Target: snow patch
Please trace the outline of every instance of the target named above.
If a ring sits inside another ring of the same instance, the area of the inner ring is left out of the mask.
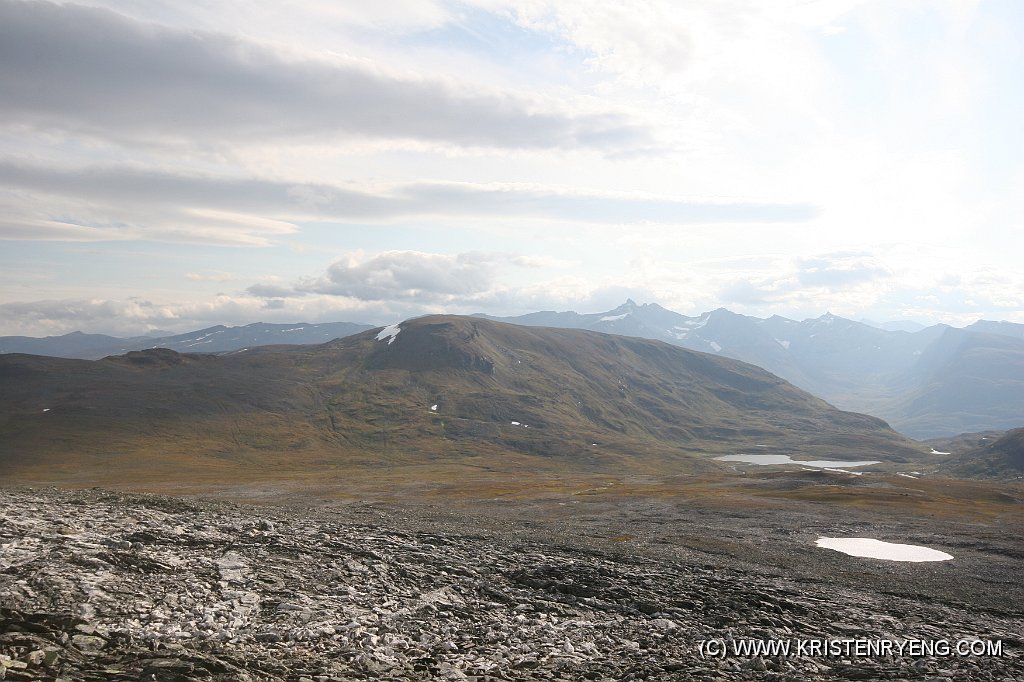
[[[606,316],[599,319],[599,322],[603,322],[614,321],[622,319],[629,315],[631,313],[626,313],[618,315],[610,316]]]
[[[945,452],[939,451],[934,448],[931,448],[929,454],[936,455],[949,455],[952,453],[948,452]]]
[[[779,343],[783,348],[788,350],[791,344],[790,340],[785,340],[775,339],[777,343]]]
[[[952,555],[928,547],[913,545],[886,542],[871,538],[835,538],[821,537],[815,542],[818,547],[837,551],[853,556],[895,561],[916,562],[941,561],[953,559]]]
[[[822,470],[838,473],[844,473],[859,476],[863,475],[866,472],[851,471],[843,469],[828,467],[823,467]]]
[[[388,345],[392,344],[395,339],[401,330],[399,322],[386,327],[376,335],[375,340],[380,341],[387,340]]]
[[[43,412],[47,412],[51,410],[51,408],[45,408],[41,411]]]
[[[721,351],[722,350],[722,346],[716,342],[714,341],[710,341],[709,343],[716,353]]]
[[[437,411],[438,405],[436,404],[434,404],[430,407],[431,411]]]

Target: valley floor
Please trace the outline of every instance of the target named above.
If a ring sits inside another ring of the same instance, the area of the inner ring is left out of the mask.
[[[1024,547],[1016,517],[962,521],[829,506],[811,502],[751,503],[603,494],[532,500],[439,500],[405,505],[359,502],[331,505],[249,506],[220,501],[127,494],[113,491],[9,488],[0,497],[0,678],[88,680],[466,680],[625,680],[1024,679],[1024,590],[1019,579]],[[915,564],[859,559],[813,546],[820,535],[870,537],[933,546],[955,555],[953,561]],[[834,648],[852,640],[941,648],[937,651],[832,655],[810,648],[827,639]],[[977,639],[1000,644],[1000,655],[941,655],[942,643]],[[791,646],[788,656],[752,651],[748,646]]]

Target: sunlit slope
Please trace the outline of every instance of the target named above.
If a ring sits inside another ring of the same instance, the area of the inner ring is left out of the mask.
[[[0,464],[10,477],[26,473],[83,481],[152,476],[184,481],[236,477],[243,480],[284,477],[321,469],[338,474],[352,468],[456,462],[484,470],[505,471],[686,473],[704,467],[701,456],[767,444],[796,453],[894,460],[917,456],[920,450],[876,418],[840,411],[758,367],[653,341],[575,330],[521,327],[474,318],[435,316],[405,322],[392,340],[376,340],[377,329],[317,346],[259,348],[222,356],[180,354],[167,350],[143,351],[93,362],[20,355],[0,356]]]

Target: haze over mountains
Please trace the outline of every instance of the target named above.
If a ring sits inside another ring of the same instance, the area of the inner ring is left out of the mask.
[[[297,473],[353,476],[363,467],[381,476],[381,465],[396,471],[413,467],[417,478],[429,477],[435,465],[499,475],[540,472],[634,473],[683,474],[708,468],[705,457],[760,445],[808,455],[903,461],[921,456],[922,450],[874,417],[841,411],[759,368],[728,358],[693,352],[656,341],[575,330],[529,328],[474,318],[434,316],[313,346],[265,347],[219,355],[149,350],[93,361],[10,354],[0,357],[0,461],[10,477],[19,472],[81,483],[164,481],[241,480]]]
[[[640,305],[629,301],[606,313],[542,312],[507,318],[493,318],[517,324],[577,328],[662,340],[679,346],[739,359],[766,369],[841,408],[880,416],[901,432],[919,439],[988,430],[1003,430],[1019,426],[1024,416],[1024,324],[981,321],[962,329],[937,324],[915,332],[882,329],[829,314],[797,322],[777,315],[764,319],[736,314],[722,308],[691,318],[652,304]]]
[[[66,358],[95,359],[151,348],[167,348],[181,352],[205,352],[209,353],[233,351],[248,347],[283,344],[308,344],[321,343],[370,329],[372,325],[344,322],[316,324],[303,323],[291,324],[255,323],[237,327],[216,326],[176,335],[120,338],[101,334],[87,334],[76,332],[64,335],[39,338],[20,336],[0,337],[0,353],[22,353]]]

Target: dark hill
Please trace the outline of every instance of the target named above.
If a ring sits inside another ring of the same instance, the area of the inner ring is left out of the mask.
[[[983,478],[1017,479],[1024,476],[1024,428],[1017,428],[1007,432],[997,439],[986,442],[958,456],[951,465],[950,472],[958,475]]]
[[[22,479],[91,483],[166,481],[210,483],[326,475],[342,477],[352,469],[394,471],[396,467],[419,467],[425,477],[439,463],[493,472],[610,473],[684,473],[704,467],[700,455],[729,453],[761,443],[793,453],[900,461],[920,452],[878,418],[838,410],[754,365],[651,341],[576,330],[523,327],[472,318],[444,316],[405,321],[398,335],[378,341],[376,329],[318,346],[266,347],[217,356],[156,349],[91,362],[21,355],[0,356],[0,465],[8,476]]]

